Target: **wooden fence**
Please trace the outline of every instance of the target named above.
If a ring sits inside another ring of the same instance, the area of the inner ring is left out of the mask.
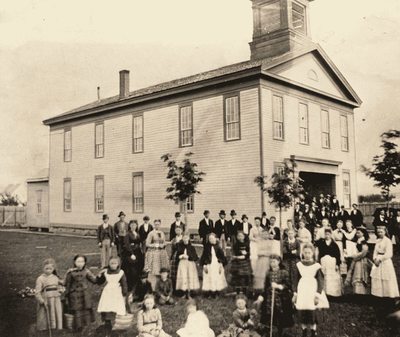
[[[359,206],[360,211],[363,213],[364,217],[364,222],[367,224],[372,224],[373,218],[374,213],[377,208],[386,208],[387,204],[384,202],[375,202],[373,203],[360,203]],[[393,203],[389,203],[389,208],[393,208],[398,209],[400,210],[400,202],[391,202]]]
[[[0,206],[0,227],[18,227],[25,224],[26,222],[26,207],[12,206]]]

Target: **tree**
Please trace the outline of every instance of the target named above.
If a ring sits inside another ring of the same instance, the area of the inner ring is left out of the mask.
[[[13,195],[10,193],[6,192],[4,193],[0,193],[0,205],[5,206],[17,206],[21,204],[22,204],[17,195]]]
[[[199,183],[203,180],[205,173],[198,170],[198,165],[190,160],[193,154],[194,153],[188,152],[182,161],[182,165],[180,167],[172,158],[172,154],[164,154],[161,158],[166,164],[168,171],[166,178],[170,181],[170,185],[166,190],[167,194],[166,199],[172,200],[176,203],[180,205],[184,213],[184,220],[187,225],[187,209],[185,203],[188,198],[196,194],[200,194],[200,192],[197,188]]]
[[[372,162],[372,168],[368,168],[364,166],[361,166],[361,170],[371,179],[375,181],[374,186],[381,189],[381,193],[387,203],[387,207],[389,207],[389,203],[391,199],[390,191],[400,183],[400,153],[397,149],[399,145],[392,141],[400,138],[400,131],[396,130],[390,130],[381,134],[381,140],[382,144],[380,146],[383,150],[383,154],[374,156]]]
[[[261,190],[263,192],[268,194],[271,203],[275,204],[279,209],[279,224],[282,229],[282,210],[293,206],[296,199],[300,197],[304,192],[304,189],[302,185],[302,180],[294,173],[297,166],[294,158],[285,161],[281,171],[272,174],[269,187],[267,184],[267,176],[257,176],[254,181]]]

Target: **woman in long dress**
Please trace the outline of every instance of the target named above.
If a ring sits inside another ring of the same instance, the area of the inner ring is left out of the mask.
[[[258,257],[258,253],[257,249],[258,245],[258,242],[260,238],[260,235],[263,230],[261,226],[261,218],[257,217],[255,219],[255,226],[252,227],[249,234],[250,246],[250,258],[252,270],[254,271],[256,267]]]
[[[344,224],[342,220],[338,220],[336,224],[336,228],[332,233],[332,237],[334,241],[335,241],[339,248],[341,261],[340,268],[340,274],[343,276],[347,274],[347,265],[345,262],[344,250],[346,249],[346,239],[342,231],[343,227]]]
[[[393,254],[393,246],[391,240],[386,235],[386,228],[380,225],[377,229],[377,233],[378,239],[376,243],[373,255],[373,264],[371,272],[371,291],[372,295],[377,297],[394,298],[399,297],[399,292],[397,279],[392,260]]]
[[[346,229],[342,231],[346,239],[346,248],[344,251],[345,257],[349,257],[355,255],[357,252],[356,245],[355,241],[356,241],[355,235],[356,237],[356,230],[353,225],[351,220],[347,220],[346,223]]]
[[[254,277],[253,288],[254,292],[258,295],[262,293],[264,289],[264,284],[266,276],[270,267],[269,258],[272,253],[272,240],[268,231],[269,230],[265,230],[261,232],[260,237],[258,241],[257,249],[258,257],[254,272]]]

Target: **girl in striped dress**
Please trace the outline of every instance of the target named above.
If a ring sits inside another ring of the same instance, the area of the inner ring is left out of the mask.
[[[170,272],[170,278],[171,278],[174,290],[176,290],[177,272],[178,265],[177,262],[177,248],[178,244],[182,241],[183,236],[182,235],[183,232],[182,227],[176,227],[175,230],[175,237],[172,239],[171,244],[171,248],[170,267],[171,265]]]

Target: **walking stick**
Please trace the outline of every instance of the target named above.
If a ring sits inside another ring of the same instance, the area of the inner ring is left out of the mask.
[[[273,335],[273,322],[274,310],[275,294],[275,288],[272,288],[272,292],[271,305],[271,312],[270,329],[270,337],[274,336]]]
[[[51,325],[49,313],[47,305],[48,304],[44,304],[44,306],[46,314],[47,321],[49,334],[49,337],[52,337]]]

